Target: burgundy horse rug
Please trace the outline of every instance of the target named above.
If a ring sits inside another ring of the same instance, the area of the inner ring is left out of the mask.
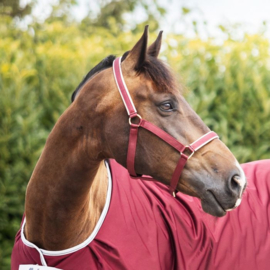
[[[175,198],[171,195],[168,187],[158,182],[131,179],[127,170],[113,160],[106,162],[108,173],[108,190],[105,206],[96,227],[89,237],[80,245],[61,251],[48,251],[39,248],[25,239],[23,229],[27,220],[23,219],[21,229],[17,234],[12,255],[12,270],[17,270],[22,265],[35,264],[67,270],[79,269],[84,270],[90,269],[123,270],[146,270],[153,269],[157,270],[206,269],[216,269],[220,270],[235,269],[252,270],[256,269],[265,270],[270,269],[270,210],[269,206],[270,192],[270,159],[241,165],[249,182],[243,197],[241,205],[236,209],[219,218],[209,215],[202,210],[200,201],[196,198],[185,195],[178,192]]]

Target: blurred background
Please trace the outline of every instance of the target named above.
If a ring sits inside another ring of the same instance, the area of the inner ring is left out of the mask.
[[[10,256],[16,232],[19,228],[24,208],[24,198],[27,183],[44,146],[47,136],[60,115],[69,106],[71,94],[87,72],[109,54],[121,55],[132,47],[141,35],[145,25],[149,24],[151,43],[155,39],[159,30],[165,30],[161,58],[169,63],[181,83],[185,85],[185,97],[194,109],[209,127],[218,133],[241,163],[269,158],[270,142],[270,55],[268,22],[270,7],[270,2],[266,0],[247,0],[243,1],[223,0],[191,0],[187,1],[171,0],[50,0],[0,0],[0,269],[10,269]]]

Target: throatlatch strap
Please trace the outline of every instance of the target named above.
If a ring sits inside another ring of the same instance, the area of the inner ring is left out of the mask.
[[[113,66],[113,70],[116,84],[121,96],[127,112],[130,118],[129,119],[130,129],[128,150],[127,157],[127,168],[130,174],[133,178],[137,176],[135,169],[135,160],[136,150],[138,135],[138,131],[139,127],[143,128],[154,134],[172,147],[179,152],[180,156],[172,177],[171,182],[169,186],[170,192],[175,196],[176,189],[180,176],[187,161],[195,152],[205,145],[218,137],[218,136],[215,132],[211,131],[201,137],[190,145],[186,146],[182,144],[169,134],[158,127],[147,121],[141,118],[138,114],[130,95],[124,80],[121,69],[121,57],[114,59]],[[132,118],[139,118],[139,124],[132,123]],[[187,150],[190,152],[189,156],[183,153]],[[152,178],[147,176],[142,178],[148,180]]]
[[[188,159],[188,157],[184,154],[182,154],[178,162],[172,177],[171,182],[169,188],[170,188],[170,192],[173,194],[176,190],[177,185],[181,174],[184,167]]]
[[[137,175],[135,171],[135,160],[136,150],[138,131],[138,127],[132,126],[130,128],[129,140],[127,156],[127,168],[129,172],[130,175],[135,177]]]

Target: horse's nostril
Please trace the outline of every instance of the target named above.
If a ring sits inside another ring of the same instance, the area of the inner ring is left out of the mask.
[[[245,177],[242,176],[238,174],[234,174],[229,181],[229,188],[232,193],[240,199],[242,196],[244,190],[246,186],[246,181]]]
[[[234,190],[238,190],[241,186],[241,179],[239,175],[234,175],[231,179],[230,185],[231,183],[231,189]]]

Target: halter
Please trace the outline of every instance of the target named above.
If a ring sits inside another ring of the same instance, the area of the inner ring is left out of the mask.
[[[176,187],[183,169],[188,159],[190,159],[196,151],[213,140],[219,137],[215,132],[211,131],[205,134],[191,144],[186,146],[182,144],[173,137],[158,127],[149,122],[145,120],[138,114],[128,90],[123,77],[121,69],[121,57],[117,57],[113,63],[113,67],[114,77],[119,91],[126,109],[129,119],[130,130],[129,139],[128,151],[127,156],[127,168],[131,177],[135,178],[139,177],[148,180],[153,178],[146,176],[141,177],[136,174],[135,169],[135,158],[138,133],[139,128],[143,128],[154,134],[172,147],[179,152],[180,156],[176,167],[173,174],[169,187],[171,194],[175,197],[176,192]],[[138,123],[134,123],[134,119],[138,118],[137,119]]]

